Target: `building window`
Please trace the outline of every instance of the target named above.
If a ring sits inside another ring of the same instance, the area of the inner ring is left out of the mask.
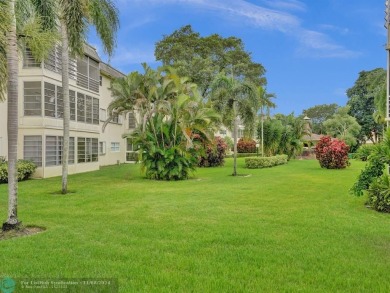
[[[37,68],[41,67],[41,62],[38,61],[34,58],[30,49],[26,47],[23,51],[23,68]]]
[[[92,108],[92,123],[98,125],[99,123],[99,99],[95,98],[93,98],[92,103],[93,101]]]
[[[120,143],[118,142],[111,142],[111,152],[119,152],[120,150]]]
[[[24,160],[28,160],[33,161],[38,167],[42,166],[42,137],[40,136],[24,136],[24,140],[23,155]]]
[[[99,124],[99,100],[96,98],[90,97],[90,96],[79,93],[77,93],[77,121],[80,122],[84,122],[90,124]]]
[[[63,118],[63,96],[62,87],[58,86],[45,82],[44,85],[44,90],[45,116],[59,118]]]
[[[77,62],[77,85],[79,85],[85,88],[98,93],[99,91],[100,78],[99,67],[99,62],[96,61],[87,56],[83,56],[83,57],[78,59]]]
[[[77,121],[80,122],[85,122],[85,95],[80,93],[77,93]]]
[[[46,148],[45,157],[46,161],[45,164],[47,166],[55,166],[60,165],[62,164],[63,142],[63,137],[61,136],[46,136]],[[74,137],[70,137],[69,140],[69,152],[68,163],[73,165],[74,161]]]
[[[56,45],[53,50],[49,53],[48,57],[45,59],[44,64],[44,68],[57,73],[61,74],[62,72],[62,50],[61,46],[57,45]],[[75,80],[76,80],[76,71],[77,63],[75,59],[71,58],[69,58],[69,78]]]
[[[75,121],[76,119],[76,95],[75,91],[70,90],[69,92],[70,108],[70,120]]]
[[[129,129],[135,129],[136,127],[136,121],[135,114],[132,112],[130,112],[128,116],[128,120],[129,124],[128,125]]]
[[[111,122],[117,124],[122,124],[123,120],[122,115],[120,115],[116,113],[112,113]]]
[[[42,82],[39,81],[35,82],[24,82],[24,115],[27,116],[41,116],[42,114],[41,97],[41,83]]]
[[[226,135],[226,130],[222,129],[220,129],[219,132],[219,134],[224,135]]]
[[[99,144],[99,155],[105,155],[106,153],[106,142],[100,141]]]
[[[92,124],[92,97],[88,96],[86,96],[85,108],[85,112],[86,120],[85,122],[89,124]]]
[[[98,140],[97,138],[79,138],[81,137],[77,138],[77,147],[78,163],[91,162],[97,162],[98,160],[98,153],[99,149]]]
[[[99,83],[101,87],[102,85],[102,76],[100,74],[99,79]]]

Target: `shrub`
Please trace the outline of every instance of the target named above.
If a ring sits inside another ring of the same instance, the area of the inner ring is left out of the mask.
[[[374,149],[374,145],[364,144],[365,145],[361,145],[353,156],[354,159],[357,159],[363,161],[367,161],[369,156],[371,155]]]
[[[368,195],[368,204],[373,208],[378,211],[383,212],[390,212],[390,177],[387,175],[383,174],[382,176],[373,181],[367,191]]]
[[[237,143],[237,152],[240,153],[255,153],[256,151],[256,142],[252,139],[240,138],[238,142]]]
[[[196,154],[184,153],[177,147],[167,149],[153,148],[148,152],[143,152],[142,157],[143,166],[146,170],[146,177],[150,179],[161,180],[181,180],[188,179],[190,172],[194,171],[197,163]]]
[[[224,164],[224,160],[228,146],[224,140],[220,137],[215,137],[213,142],[214,143],[205,145],[204,154],[199,157],[198,167],[208,167],[223,166]]]
[[[24,160],[18,160],[17,164],[18,180],[19,181],[25,180],[29,178],[33,174],[37,167],[33,162]],[[7,162],[1,162],[0,165],[0,183],[4,183],[8,182],[8,166]]]
[[[342,141],[337,139],[333,139],[328,136],[323,136],[320,140],[316,146],[315,149],[316,158],[318,159],[321,167],[329,169],[340,169],[345,168],[349,165],[348,156],[349,147]]]
[[[245,161],[246,167],[250,169],[263,168],[276,166],[278,165],[287,164],[288,160],[288,156],[286,155],[278,155],[270,157],[266,157],[246,158]]]

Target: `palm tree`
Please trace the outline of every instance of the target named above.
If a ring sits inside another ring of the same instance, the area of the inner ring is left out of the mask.
[[[30,48],[34,57],[41,62],[47,55],[51,46],[55,40],[56,34],[51,31],[53,22],[52,19],[53,14],[52,7],[49,0],[21,1],[11,0],[6,3],[5,1],[0,1],[0,14],[2,21],[0,28],[0,99],[4,99],[3,93],[6,88],[7,92],[8,105],[7,122],[8,148],[8,194],[9,198],[8,209],[8,217],[2,228],[4,230],[16,229],[20,224],[17,214],[17,195],[18,191],[17,176],[17,167],[18,113],[18,65],[19,57],[18,46],[26,46]],[[44,7],[48,8],[43,10]]]
[[[243,123],[246,129],[248,129],[253,132],[259,101],[257,95],[257,91],[253,84],[249,82],[234,79],[223,74],[219,74],[214,80],[211,87],[211,98],[212,104],[215,110],[222,115],[222,122],[226,125],[233,125],[234,157],[233,172],[233,176],[237,176],[237,148],[238,126],[239,120]]]
[[[271,99],[276,97],[277,96],[273,93],[267,93],[266,90],[265,90],[261,86],[257,87],[257,92],[260,102],[260,109],[261,129],[261,150],[262,158],[264,155],[264,115],[263,111],[265,106],[267,110],[267,116],[269,119],[270,115],[270,108],[275,108],[276,104],[271,101]]]
[[[69,52],[74,56],[82,56],[84,43],[88,26],[93,24],[102,42],[105,52],[111,55],[115,45],[115,35],[119,25],[118,12],[111,0],[58,0],[59,19],[61,35],[62,55],[62,80],[64,109],[63,126],[63,146],[62,169],[62,193],[65,194],[68,192],[68,168],[69,146],[70,107],[69,94]]]

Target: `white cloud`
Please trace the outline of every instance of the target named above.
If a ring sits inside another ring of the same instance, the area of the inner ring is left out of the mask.
[[[263,0],[263,2],[268,6],[277,9],[295,11],[306,11],[306,6],[303,2],[295,0],[283,0],[285,1],[279,0]]]
[[[160,6],[170,4],[190,5],[213,11],[217,13],[222,17],[231,17],[237,19],[238,17],[247,24],[256,27],[268,30],[275,30],[297,39],[299,42],[299,47],[298,51],[301,56],[306,56],[326,58],[349,58],[358,56],[361,53],[352,51],[338,44],[323,33],[306,29],[301,25],[301,19],[289,11],[305,11],[306,7],[303,2],[296,0],[262,0],[262,6],[250,3],[244,0],[120,0],[120,3],[125,4],[159,5]],[[323,29],[335,29],[336,27],[328,25]],[[348,29],[343,32],[348,34]],[[263,6],[268,6],[269,8]]]
[[[301,30],[299,34],[299,39],[301,46],[297,51],[300,55],[324,58],[351,58],[359,56],[361,53],[346,49],[342,46],[336,44],[330,40],[328,36],[322,33],[314,31],[308,30]]]
[[[153,47],[147,48],[149,47],[144,47],[138,46],[140,47],[131,47],[129,48],[125,47],[121,47],[117,48],[115,56],[109,62],[116,68],[118,68],[123,71],[129,66],[134,64],[138,65],[143,62],[150,63],[155,62],[154,51]]]

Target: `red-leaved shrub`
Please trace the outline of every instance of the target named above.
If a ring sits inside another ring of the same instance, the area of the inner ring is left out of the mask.
[[[198,164],[199,167],[208,167],[223,166],[224,164],[224,160],[228,146],[224,140],[220,137],[215,137],[213,143],[204,145],[204,153],[199,157]]]
[[[344,143],[346,142],[336,139],[332,138],[329,136],[323,136],[320,140],[315,148],[316,159],[317,158],[322,168],[333,169],[340,169],[345,168],[349,165],[348,156],[349,146]]]
[[[238,142],[237,143],[237,152],[240,153],[256,153],[256,142],[252,139],[248,139],[240,138]]]

